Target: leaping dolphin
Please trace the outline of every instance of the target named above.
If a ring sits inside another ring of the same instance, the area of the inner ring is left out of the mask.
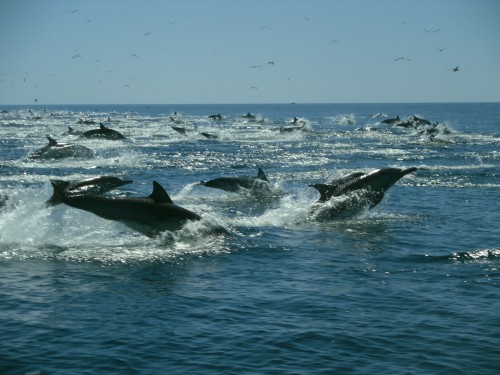
[[[271,191],[271,186],[263,170],[259,166],[258,171],[258,175],[255,177],[246,176],[230,177],[223,177],[201,182],[199,183],[204,186],[215,188],[235,193],[240,193],[249,191],[257,194]]]
[[[94,154],[93,151],[83,146],[70,143],[60,143],[53,138],[47,135],[47,137],[49,144],[35,151],[28,156],[29,159],[60,159],[70,157],[79,157],[84,158],[89,157],[93,157]]]
[[[309,185],[320,191],[320,198],[313,207],[310,213],[315,219],[321,221],[332,220],[353,215],[362,209],[367,207],[371,209],[381,202],[386,191],[404,176],[417,170],[415,167],[405,169],[395,168],[386,168],[374,170],[368,173],[356,172],[326,184],[319,184]]]
[[[54,191],[54,199],[62,202],[69,206],[89,212],[93,213],[98,216],[105,219],[119,221],[132,229],[149,237],[154,237],[165,231],[176,231],[180,229],[189,221],[198,221],[202,219],[199,215],[184,208],[174,204],[168,194],[158,182],[153,181],[153,192],[147,197],[138,198],[126,197],[116,197],[85,195],[70,196],[63,191],[58,184],[51,181]],[[212,228],[211,232],[218,234],[228,234],[227,230],[217,225]]]
[[[113,176],[99,176],[93,178],[77,181],[51,180],[51,183],[57,185],[59,189],[63,191],[65,196],[90,195],[100,195],[116,188],[134,182],[131,180],[127,180]],[[62,201],[57,199],[62,196],[59,194],[54,194],[46,203],[49,205],[56,205],[62,203]]]

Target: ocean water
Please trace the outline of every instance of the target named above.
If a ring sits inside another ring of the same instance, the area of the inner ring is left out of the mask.
[[[345,104],[219,105],[4,106],[0,119],[0,273],[0,374],[498,374],[500,370],[500,103],[472,103],[466,104]],[[163,185],[175,203],[202,215],[204,222],[217,223],[232,232],[227,238],[206,235],[198,223],[186,225],[180,232],[150,239],[118,223],[63,205],[47,208],[44,203],[53,194],[49,179],[79,180],[100,175],[120,176],[135,181],[110,193],[134,196],[150,195],[153,179]],[[310,220],[309,211],[320,195],[308,185],[327,181],[355,171],[413,166],[419,169],[395,183],[379,206],[348,219],[325,222]],[[200,186],[199,181],[225,176],[257,175],[257,167],[262,167],[276,193],[263,199]],[[29,154],[47,144],[46,135],[92,149],[94,157],[39,160],[28,159]],[[79,124],[79,119],[102,122],[128,137],[122,141],[80,139],[74,135],[63,135],[68,129],[85,130],[96,128],[97,124]],[[414,114],[440,124],[435,132],[380,123],[399,114],[402,120]],[[304,126],[302,130],[284,131],[295,115]],[[257,115],[257,123],[242,118],[247,112]],[[210,120],[208,115],[221,113],[222,121]],[[187,129],[184,135],[172,129],[172,125]],[[202,131],[218,137],[209,140]],[[182,122],[173,125],[171,116]]]

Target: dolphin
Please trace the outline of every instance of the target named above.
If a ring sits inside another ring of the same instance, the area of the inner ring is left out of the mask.
[[[377,118],[384,117],[386,116],[382,113],[381,112],[373,114],[367,116],[367,118]]]
[[[100,195],[116,188],[134,182],[131,180],[127,180],[113,176],[99,176],[96,177],[78,181],[51,180],[51,183],[57,185],[59,189],[63,191],[65,196],[90,195]],[[57,199],[61,196],[54,194],[46,203],[49,205],[56,205],[62,203],[62,201]]]
[[[235,193],[239,193],[247,191],[251,191],[255,193],[260,193],[271,190],[270,184],[263,170],[259,166],[258,171],[258,175],[255,177],[246,176],[232,177],[223,177],[210,180],[206,181],[201,181],[200,184],[204,186],[221,189],[226,191]]]
[[[240,117],[248,120],[256,120],[256,116],[250,113],[250,112],[246,112],[248,113]]]
[[[83,133],[80,131],[78,131],[73,128],[70,126],[68,126],[68,131],[67,131],[61,135],[64,135],[62,136],[67,135],[80,135]]]
[[[127,138],[117,131],[109,128],[104,125],[105,124],[100,123],[100,125],[99,129],[95,129],[83,132],[80,137],[96,139],[96,138],[101,139],[116,140],[120,139],[124,139]]]
[[[92,150],[91,150],[86,147],[69,143],[60,143],[53,138],[47,135],[47,137],[49,144],[35,151],[28,156],[29,159],[60,159],[70,157],[91,157],[94,155]]]
[[[300,130],[302,130],[303,131],[307,129],[305,128],[306,124],[305,122],[302,122],[302,125],[298,126],[287,126],[271,129],[273,130],[277,130],[283,133],[288,133]]]
[[[418,115],[413,115],[408,118],[408,122],[413,123],[411,124],[415,127],[417,127],[421,125],[430,125],[432,124],[431,121],[425,119],[417,116]]]
[[[221,120],[223,119],[220,113],[216,114],[213,114],[208,116],[210,119],[215,120]]]
[[[181,134],[186,135],[186,134],[188,130],[187,129],[183,127],[171,126],[171,128]]]
[[[144,235],[152,238],[165,231],[176,231],[180,229],[188,222],[202,220],[199,215],[180,206],[174,204],[168,194],[158,182],[153,181],[153,192],[147,197],[136,198],[130,197],[115,197],[88,195],[78,195],[72,196],[65,193],[58,184],[51,181],[54,191],[54,199],[74,208],[80,209],[94,214],[104,219],[118,221],[130,228]],[[213,227],[213,232],[217,234],[229,234],[225,229],[217,225]]]
[[[215,135],[205,132],[204,132],[199,133],[208,139],[218,139],[218,137],[219,136]]]
[[[404,176],[417,170],[415,166],[407,169],[395,168],[385,168],[374,170],[368,173],[356,172],[326,184],[319,184],[309,185],[320,191],[320,197],[310,212],[318,221],[331,220],[351,216],[366,207],[370,209],[379,204],[382,200],[386,191]]]
[[[381,121],[381,124],[397,124],[401,122],[399,115],[398,114],[396,118],[392,118]]]
[[[87,119],[85,120],[80,118],[77,123],[80,124],[88,124],[86,125],[96,124],[96,121],[92,120],[87,120]]]

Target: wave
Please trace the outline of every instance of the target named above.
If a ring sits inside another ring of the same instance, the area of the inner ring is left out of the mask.
[[[464,264],[471,262],[487,262],[496,261],[500,260],[500,248],[492,248],[490,249],[476,249],[468,251],[463,251],[455,252],[451,254],[443,255],[415,255],[405,258],[408,260],[419,262],[427,263],[440,262],[450,262],[450,261]]]

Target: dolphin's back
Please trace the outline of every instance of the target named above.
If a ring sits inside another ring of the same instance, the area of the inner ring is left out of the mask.
[[[94,129],[86,131],[81,134],[81,137],[88,138],[100,138],[114,140],[120,139],[124,139],[126,138],[122,134],[115,130],[111,129],[100,123],[100,127],[98,129]]]

